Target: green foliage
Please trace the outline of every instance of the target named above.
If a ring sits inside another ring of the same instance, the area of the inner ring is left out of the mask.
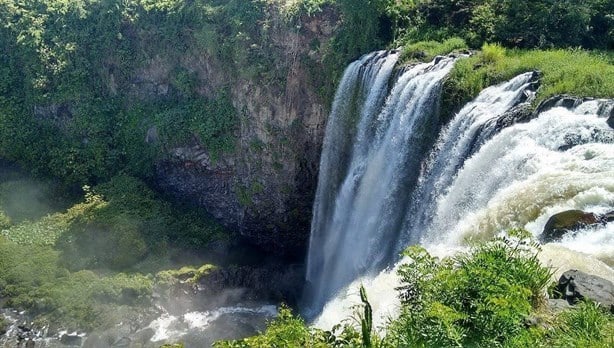
[[[463,39],[456,37],[452,37],[442,42],[434,41],[422,41],[408,44],[402,48],[400,60],[403,61],[401,62],[413,59],[428,61],[432,60],[435,56],[448,54],[460,50],[466,50],[468,47]]]
[[[197,211],[186,207],[174,207],[162,200],[142,182],[130,176],[118,176],[111,181],[92,188],[84,186],[84,200],[63,211],[51,213],[37,219],[20,221],[0,231],[0,296],[8,307],[26,310],[42,325],[52,323],[67,329],[104,329],[123,321],[135,319],[149,307],[154,280],[151,276],[120,273],[129,270],[144,269],[153,273],[169,267],[166,257],[180,247],[183,251],[203,248],[210,242],[228,233]],[[200,267],[159,272],[155,281],[160,285],[168,287],[183,281],[196,282],[214,267],[205,265]],[[7,175],[0,187],[10,188],[11,196],[20,197],[20,187],[26,194],[33,186],[45,191],[42,184],[30,179],[17,179]],[[39,216],[24,207],[20,211],[23,216]],[[39,209],[35,203],[29,209]]]
[[[211,271],[216,269],[216,267],[210,264],[206,264],[199,267],[189,266],[185,266],[179,269],[173,270],[167,270],[156,273],[156,281],[159,285],[164,284],[162,285],[169,286],[181,282],[193,283],[197,283],[200,279],[210,273]]]
[[[473,98],[483,89],[491,85],[503,82],[521,73],[536,70],[541,73],[541,86],[537,94],[536,103],[556,94],[569,94],[581,97],[609,98],[614,97],[614,68],[610,54],[599,52],[592,52],[581,50],[548,50],[548,51],[505,49],[498,45],[483,45],[482,51],[467,59],[458,60],[443,88],[442,105],[442,115],[451,116],[453,111]]]
[[[264,16],[262,1],[231,1],[221,4],[214,0],[198,3],[171,1],[159,2],[144,0],[90,2],[37,0],[19,5],[11,1],[0,2],[0,34],[2,95],[0,99],[0,155],[20,162],[40,174],[58,177],[70,184],[80,185],[107,180],[120,172],[147,177],[154,161],[179,140],[185,144],[198,139],[214,157],[234,150],[234,131],[236,127],[236,113],[225,93],[214,91],[209,99],[202,96],[199,77],[190,63],[181,62],[180,57],[190,49],[210,53],[218,64],[229,64],[229,71],[244,72],[257,65],[256,74],[268,74],[275,71],[266,63],[264,51],[251,49],[262,38],[263,29],[258,25]],[[145,143],[147,133],[152,124],[152,115],[165,126],[178,121],[174,129],[161,129],[168,136],[159,147]],[[170,71],[162,82],[167,83],[168,91],[163,93],[148,87],[149,77],[142,76],[150,66],[159,69]]]
[[[118,176],[109,182],[97,186],[87,195],[86,206],[77,206],[72,209],[80,209],[80,213],[72,219],[69,228],[58,240],[57,245],[62,251],[62,262],[70,269],[97,268],[108,268],[122,270],[135,266],[149,255],[158,256],[165,253],[169,244],[188,248],[199,248],[216,239],[225,233],[221,227],[211,220],[189,211],[183,212],[158,198],[143,182],[128,176]]]
[[[372,347],[372,333],[373,329],[372,314],[372,308],[368,300],[367,295],[365,288],[361,285],[360,289],[359,289],[361,301],[362,301],[364,308],[363,314],[360,317],[361,326],[362,342],[363,347]]]
[[[259,335],[241,340],[233,341],[220,341],[215,343],[213,347],[220,348],[238,348],[257,347],[261,348],[278,347],[360,347],[366,347],[377,346],[380,344],[375,335],[371,336],[364,336],[351,325],[347,324],[342,325],[338,324],[329,331],[325,331],[307,326],[301,318],[293,315],[291,311],[287,306],[282,304],[279,310],[277,317],[267,325],[267,329]],[[368,311],[365,305],[364,314]]]
[[[408,262],[400,267],[398,272],[403,284],[400,288],[401,312],[398,318],[390,320],[384,329],[385,337],[381,338],[373,331],[372,312],[364,287],[359,288],[362,305],[356,307],[355,325],[337,324],[329,332],[307,327],[303,320],[293,315],[288,307],[282,306],[278,317],[268,324],[267,330],[256,336],[236,341],[216,342],[215,347],[461,347],[603,347],[611,345],[614,331],[614,317],[594,304],[586,303],[560,314],[549,313],[543,305],[545,290],[551,278],[551,271],[541,266],[536,257],[540,245],[530,240],[530,233],[524,230],[510,230],[508,235],[475,245],[470,251],[442,260],[435,259],[421,246],[412,246],[405,251]],[[527,320],[531,316],[542,318],[543,324],[528,327]]]
[[[559,318],[559,322],[556,327],[556,332],[549,335],[551,346],[566,347],[602,347],[611,346],[614,342],[614,319],[611,313],[608,314],[596,304],[591,302],[584,302],[575,308],[562,313]]]
[[[88,330],[107,327],[125,318],[129,318],[135,307],[148,304],[152,286],[151,280],[143,276],[119,274],[112,276],[100,276],[90,271],[81,271],[72,273],[58,265],[59,254],[49,246],[33,245],[19,245],[0,237],[0,274],[1,296],[7,300],[5,305],[9,307],[28,310],[41,324],[50,323],[59,324],[68,329],[77,329]]]
[[[614,7],[611,1],[597,0],[580,1],[564,0],[560,1],[538,0],[484,0],[468,1],[446,0],[418,1],[415,6],[407,8],[407,16],[411,18],[410,27],[404,34],[404,40],[414,41],[427,40],[438,40],[455,35],[463,38],[473,47],[479,47],[486,42],[499,42],[507,47],[538,48],[569,47],[579,47],[604,49],[613,47],[614,19],[610,17]]]
[[[497,44],[484,44],[480,53],[480,59],[482,63],[487,64],[495,64],[501,62],[504,58],[506,53],[506,49]]]
[[[542,267],[536,257],[537,245],[523,238],[526,236],[513,230],[509,238],[498,238],[490,242],[476,246],[471,252],[438,262],[423,249],[416,247],[410,249],[405,253],[413,262],[401,267],[399,273],[404,284],[400,289],[403,303],[403,311],[398,320],[394,321],[389,332],[390,339],[400,345],[431,346],[494,346],[502,344],[519,333],[524,329],[524,318],[534,309],[538,308],[543,300],[545,288],[551,277],[550,271]]]
[[[305,324],[303,320],[294,316],[288,306],[282,305],[279,310],[278,316],[268,324],[266,331],[260,335],[242,340],[236,341],[227,341],[217,342],[213,347],[220,348],[267,347],[300,347],[313,346],[310,335],[310,330]]]
[[[10,219],[3,210],[0,210],[0,230],[5,229],[11,226],[11,224],[12,224]]]
[[[165,344],[159,347],[162,348],[184,348],[184,345],[181,343],[177,343],[173,344]]]
[[[260,183],[254,180],[248,187],[240,186],[236,188],[236,192],[237,198],[239,202],[242,206],[247,207],[253,205],[253,196],[260,194],[264,191],[264,186]]]

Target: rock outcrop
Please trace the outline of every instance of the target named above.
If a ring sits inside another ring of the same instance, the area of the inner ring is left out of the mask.
[[[168,158],[156,164],[155,181],[161,190],[180,200],[190,201],[203,207],[225,226],[240,233],[250,242],[270,252],[302,259],[308,240],[312,203],[316,185],[321,147],[329,105],[318,93],[322,83],[334,83],[330,81],[314,81],[313,69],[321,69],[323,62],[314,44],[325,45],[333,36],[338,17],[336,12],[328,8],[316,16],[300,18],[302,25],[298,28],[281,23],[272,9],[271,46],[277,49],[269,53],[272,60],[281,62],[278,68],[286,73],[282,81],[271,82],[259,77],[248,78],[240,76],[234,71],[226,71],[222,63],[202,52],[188,52],[180,61],[181,68],[195,73],[198,78],[198,90],[205,94],[223,88],[229,88],[234,108],[239,111],[239,125],[236,134],[236,150],[213,162],[207,149],[197,142],[170,149]],[[153,59],[150,67],[143,70],[138,80],[147,81],[147,85],[159,87],[138,90],[137,97],[155,99],[172,69],[169,62]]]
[[[572,233],[585,228],[593,226],[598,226],[603,225],[614,220],[614,212],[611,212],[601,215],[596,214],[579,210],[570,210],[555,214],[549,218],[540,237],[540,239],[543,243],[556,242],[561,240],[565,234]]]
[[[561,298],[566,300],[570,304],[575,304],[580,301],[585,300],[590,300],[598,303],[604,308],[614,314],[614,284],[608,280],[576,270],[568,270],[560,278],[555,290],[559,294]]]

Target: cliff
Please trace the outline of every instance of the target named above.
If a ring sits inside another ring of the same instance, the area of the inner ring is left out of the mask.
[[[303,253],[308,240],[312,204],[316,186],[321,145],[329,106],[317,92],[322,82],[313,79],[314,69],[323,70],[321,58],[312,43],[324,45],[331,39],[335,29],[337,14],[330,9],[313,17],[303,16],[300,26],[290,27],[280,22],[275,13],[270,13],[274,22],[270,38],[274,51],[266,53],[272,61],[280,62],[276,68],[284,72],[278,81],[268,81],[260,77],[246,78],[224,68],[216,58],[199,52],[191,52],[180,58],[181,67],[198,75],[198,90],[207,91],[229,88],[232,104],[238,112],[240,121],[235,132],[237,144],[234,153],[224,155],[215,161],[206,147],[195,140],[169,149],[170,157],[156,163],[156,182],[162,190],[179,199],[187,199],[205,207],[213,216],[229,228],[239,230],[241,234],[267,251],[298,256]],[[163,74],[150,81],[154,84],[161,84],[169,75]],[[161,68],[153,63],[143,71],[150,76],[147,72]],[[163,69],[170,71],[167,64]]]
[[[123,2],[62,3],[45,1],[17,6],[10,3],[0,5],[3,24],[0,28],[0,64],[0,157],[19,162],[39,174],[62,178],[66,183],[79,186],[104,182],[118,174],[125,173],[147,179],[163,192],[181,201],[190,201],[203,207],[230,230],[238,231],[250,241],[270,252],[301,258],[306,247],[321,146],[329,104],[328,100],[335,83],[324,61],[325,52],[330,52],[340,17],[339,11],[329,5],[311,13],[286,2],[231,1],[220,4],[216,1],[199,2],[134,0]]]

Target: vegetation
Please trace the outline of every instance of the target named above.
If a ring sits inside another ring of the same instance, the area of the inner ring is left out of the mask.
[[[410,0],[245,0],[187,2],[175,0],[156,1],[146,0],[112,1],[36,0],[25,3],[3,0],[0,4],[0,146],[0,156],[20,162],[39,174],[60,178],[67,183],[81,185],[107,181],[121,173],[147,178],[154,162],[167,154],[173,146],[198,143],[203,146],[214,159],[234,151],[240,110],[234,110],[228,86],[241,79],[272,86],[283,86],[292,60],[286,58],[271,36],[277,28],[285,26],[288,31],[301,24],[301,18],[327,10],[340,12],[340,23],[328,45],[313,44],[324,66],[306,57],[299,57],[311,72],[311,82],[325,100],[331,100],[338,78],[348,62],[369,51],[386,47],[403,47],[405,59],[428,59],[435,55],[467,47],[478,48],[489,42],[498,42],[505,47],[538,48],[544,49],[578,47],[589,49],[608,49],[613,47],[614,25],[612,2],[603,0],[578,1]],[[201,67],[192,58],[207,56],[211,69],[234,73],[219,79],[226,82],[208,86]],[[498,79],[500,70],[514,67],[498,65],[487,72],[480,68],[481,86]],[[576,92],[572,89],[553,88],[552,92]],[[531,57],[521,59],[546,60],[551,57]],[[579,86],[587,82],[581,77],[575,84]],[[452,95],[453,101],[468,98]],[[523,67],[535,65],[524,61]],[[473,82],[471,92],[479,86]]]
[[[568,94],[581,97],[609,98],[614,97],[614,67],[611,53],[594,52],[577,49],[573,50],[565,50],[561,49],[540,51],[532,51],[516,49],[507,49],[497,44],[485,44],[480,52],[469,58],[458,61],[444,87],[442,106],[444,115],[449,115],[452,110],[461,106],[476,96],[483,89],[491,85],[503,82],[521,73],[529,71],[539,71],[541,75],[541,85],[535,103],[557,94]]]
[[[417,246],[411,247],[404,253],[410,261],[398,270],[403,284],[398,290],[402,305],[399,317],[391,320],[381,336],[373,330],[371,322],[371,310],[365,291],[361,289],[362,310],[357,315],[356,326],[350,323],[340,324],[327,331],[307,327],[299,317],[293,316],[288,308],[282,306],[278,317],[270,323],[266,331],[258,336],[237,341],[217,343],[216,347],[433,347],[603,347],[611,344],[614,331],[614,316],[589,301],[561,313],[550,313],[544,305],[546,291],[551,275],[550,271],[540,265],[536,257],[540,246],[527,238],[529,233],[522,230],[512,230],[507,236],[476,245],[470,251],[451,258],[439,260],[429,255],[427,251]],[[527,325],[527,318],[541,317],[545,325]]]
[[[42,203],[51,201],[51,191],[46,183],[30,179],[13,179],[7,175],[8,180],[0,183],[0,211],[7,211],[7,217],[0,231],[0,294],[8,307],[26,310],[41,325],[53,325],[67,329],[93,330],[107,328],[122,321],[136,320],[151,306],[151,296],[154,286],[169,286],[178,281],[196,281],[213,268],[209,264],[198,268],[184,268],[176,271],[164,269],[175,266],[167,260],[175,253],[202,248],[212,241],[228,235],[223,229],[200,213],[181,210],[160,199],[139,180],[123,175],[93,188],[85,187],[83,201],[70,205],[68,209],[57,211],[58,207]],[[146,275],[160,271],[157,276]]]
[[[598,97],[614,97],[614,2],[606,0],[472,0],[214,0],[192,1],[166,0],[36,0],[28,1],[0,0],[0,157],[19,162],[40,177],[55,178],[72,187],[85,187],[79,200],[57,194],[66,186],[40,187],[35,180],[17,178],[0,170],[0,294],[9,306],[30,311],[39,321],[84,329],[109,326],[148,304],[153,287],[180,281],[195,282],[212,269],[210,265],[163,272],[175,250],[198,249],[230,235],[200,211],[167,203],[145,185],[155,162],[165,158],[173,147],[199,144],[214,161],[235,151],[237,130],[244,111],[235,109],[231,87],[238,84],[275,86],[282,92],[289,67],[298,60],[310,73],[310,84],[329,102],[346,63],[373,49],[401,48],[403,62],[425,60],[454,51],[481,49],[470,58],[459,60],[444,87],[442,110],[447,115],[485,88],[525,71],[538,70],[542,76],[537,102],[559,93]],[[358,346],[611,346],[614,329],[613,318],[589,302],[563,314],[545,314],[550,328],[525,326],[527,316],[542,315],[543,289],[550,274],[535,261],[535,246],[516,233],[509,239],[496,239],[452,259],[438,260],[416,246],[406,252],[412,263],[400,269],[402,307],[400,316],[389,323],[385,336],[374,332],[367,293],[361,290],[362,306],[353,319],[326,331],[309,328],[285,306],[263,334],[240,341],[218,343],[217,347]],[[286,57],[281,43],[272,39],[276,29],[300,30],[302,19],[326,11],[334,12],[341,18],[329,44],[311,43],[319,61],[306,57]],[[264,187],[256,180],[235,189],[240,203],[247,208]],[[206,79],[209,70],[220,73],[213,82]],[[261,150],[262,144],[252,143],[253,150]],[[205,58],[206,65],[193,61]]]
[[[120,172],[147,177],[154,160],[164,155],[166,150],[175,145],[197,142],[204,146],[213,158],[234,151],[237,114],[225,88],[205,94],[199,91],[198,74],[193,65],[179,63],[180,57],[187,50],[206,52],[218,58],[218,62],[247,67],[242,72],[255,65],[251,58],[243,55],[254,41],[248,35],[259,31],[256,19],[262,15],[263,5],[258,2],[231,1],[223,6],[216,1],[188,5],[178,1],[102,1],[87,2],[56,0],[42,0],[21,4],[7,0],[0,2],[0,48],[3,53],[0,57],[0,156],[20,162],[40,174],[62,178],[67,183],[80,185],[108,180]],[[151,77],[152,69],[162,70],[164,84],[156,85],[157,78]],[[258,67],[258,72],[273,70]]]

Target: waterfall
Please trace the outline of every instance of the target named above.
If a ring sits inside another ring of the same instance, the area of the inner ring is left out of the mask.
[[[537,236],[541,233],[548,218],[558,212],[573,209],[602,213],[614,210],[614,132],[605,122],[614,105],[613,100],[587,100],[562,107],[560,102],[549,109],[540,109],[529,122],[510,124],[502,130],[492,127],[507,116],[505,110],[511,108],[521,95],[526,93],[531,81],[529,74],[523,74],[504,84],[486,89],[473,101],[465,106],[442,132],[427,158],[414,192],[409,194],[412,199],[397,248],[406,247],[408,242],[422,244],[435,255],[446,256],[464,248],[468,240],[488,239],[510,228],[519,227],[525,228]],[[568,235],[559,242],[545,245],[541,261],[562,271],[571,267],[585,270],[614,281],[614,230],[612,223],[588,228],[572,235]],[[316,326],[328,329],[350,311],[351,306],[360,303],[357,293],[359,284],[364,284],[372,300],[375,325],[382,325],[398,308],[395,289],[399,284],[394,272],[402,260],[392,268],[375,275],[367,275],[356,279],[333,299],[327,303],[321,315],[313,322]]]
[[[442,83],[454,64],[454,59],[440,57],[432,62],[394,71],[398,53],[381,51],[366,55],[347,68],[337,92],[326,130],[315,202],[307,270],[307,288],[305,294],[308,316],[320,314],[314,321],[314,325],[327,329],[347,316],[352,305],[359,303],[358,286],[364,284],[371,296],[376,326],[383,323],[399,305],[394,288],[399,285],[395,271],[403,261],[398,260],[399,253],[409,245],[419,243],[438,256],[450,255],[464,248],[467,240],[488,239],[510,228],[523,227],[538,237],[550,216],[564,210],[577,209],[600,214],[614,210],[614,133],[605,121],[614,108],[614,101],[564,98],[557,102],[549,101],[535,111],[530,111],[538,76],[534,73],[524,73],[504,83],[484,89],[478,97],[463,107],[440,132],[437,108]],[[566,267],[572,264],[614,280],[614,271],[598,258],[612,265],[614,261],[614,236],[613,223],[586,229],[545,246],[544,262]]]
[[[318,186],[316,194],[308,259],[306,301],[313,313],[318,312],[329,298],[359,275],[380,270],[396,258],[394,241],[398,238],[408,205],[407,194],[415,184],[420,171],[420,164],[430,138],[434,138],[438,129],[437,110],[442,82],[454,65],[454,58],[439,57],[430,63],[419,64],[402,72],[390,90],[388,86],[397,58],[397,53],[376,52],[362,58],[347,68],[337,93],[327,127],[323,148]]]
[[[599,115],[596,111],[613,102],[596,100],[583,103],[572,109],[557,107],[541,112],[538,117],[530,122],[506,128],[484,144],[476,154],[470,158],[458,172],[446,193],[438,198],[437,208],[433,213],[433,223],[427,232],[428,236],[423,242],[457,244],[467,239],[492,237],[500,231],[515,227],[525,227],[536,236],[540,234],[548,218],[555,213],[570,209],[579,209],[601,214],[614,209],[614,131],[606,124],[606,118]],[[594,254],[605,246],[605,253],[614,256],[614,238],[611,227],[604,227],[591,247],[579,250]],[[575,249],[572,242],[567,244]],[[580,233],[577,238],[584,237]]]
[[[474,100],[463,107],[448,125],[442,130],[434,147],[426,161],[425,168],[411,197],[411,202],[403,229],[403,233],[397,244],[396,250],[398,254],[409,245],[418,243],[433,219],[433,212],[438,197],[445,193],[457,172],[466,159],[501,128],[498,121],[502,120],[509,110],[518,105],[520,101],[529,102],[534,98],[533,88],[536,84],[535,80],[537,76],[533,71],[518,76],[505,83],[487,88],[480,93]]]

